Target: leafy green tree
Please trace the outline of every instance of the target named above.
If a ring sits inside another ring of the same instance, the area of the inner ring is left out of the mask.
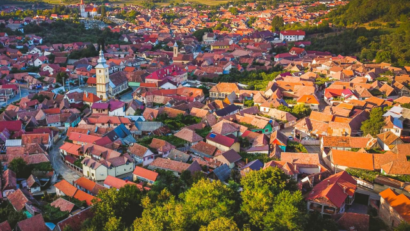
[[[370,117],[362,123],[361,127],[361,131],[362,131],[364,136],[368,134],[375,136],[380,133],[381,129],[384,125],[385,124],[383,116],[384,113],[382,108],[378,107],[377,108],[373,108],[370,113]]]
[[[230,197],[232,195],[231,189],[229,188],[220,181],[211,181],[207,179],[203,179],[194,184],[191,188],[179,197],[184,201],[184,206],[185,210],[190,218],[191,226],[196,230],[202,226],[209,224],[212,221],[220,217],[232,217],[235,212],[235,207],[236,207],[234,198]]]
[[[272,27],[272,31],[274,32],[280,30],[281,30],[281,27],[282,29],[284,25],[284,21],[282,17],[276,16],[272,19],[271,25]]]
[[[263,230],[265,226],[270,226],[270,222],[264,219],[268,213],[274,210],[275,201],[274,198],[286,189],[293,193],[297,188],[295,182],[279,168],[268,168],[257,171],[252,171],[240,180],[243,187],[241,194],[243,202],[241,207],[241,211],[248,216],[250,224]]]
[[[8,167],[9,169],[16,173],[17,177],[22,177],[26,171],[27,165],[26,161],[23,158],[19,157],[14,159],[9,163]]]
[[[0,205],[0,223],[5,222],[3,221],[8,221],[8,222],[12,229],[13,228],[16,226],[17,222],[27,219],[23,212],[19,212],[15,211],[12,205],[8,202],[5,202]]]
[[[402,222],[393,230],[396,231],[410,231],[410,224],[406,222]]]
[[[131,225],[135,218],[141,216],[142,212],[141,200],[143,196],[143,192],[139,190],[136,186],[132,185],[127,185],[117,190],[113,188],[106,190],[101,190],[97,196],[93,209],[95,213],[95,215],[92,219],[91,225],[98,230],[102,230],[109,222],[109,227],[117,227],[116,225],[119,221],[111,218],[114,218],[112,217],[121,218],[122,223],[127,227]]]
[[[183,204],[176,202],[175,197],[170,194],[167,190],[164,190],[159,197],[160,198],[156,203],[152,203],[150,199],[146,196],[142,201],[142,205],[144,209],[141,218],[137,218],[133,223],[133,227],[135,231],[142,231],[151,230],[155,231],[170,230],[188,230],[189,221],[190,217],[187,216],[183,207]]]
[[[299,190],[293,193],[289,192],[291,191],[284,190],[277,195],[274,199],[273,210],[267,212],[266,216],[263,219],[265,229],[270,230],[288,230],[301,231],[303,230],[307,220],[306,209],[303,196]]]
[[[310,115],[311,111],[311,109],[307,106],[303,104],[299,104],[297,105],[292,108],[292,112],[290,112],[298,118],[303,118]]]
[[[239,231],[239,229],[234,221],[225,217],[220,217],[212,221],[207,225],[209,226],[204,226],[199,229],[201,231],[218,231],[216,230],[225,231]]]
[[[235,7],[230,7],[228,11],[233,15],[238,15],[238,13],[239,13],[237,8]]]
[[[122,217],[118,218],[114,217],[110,217],[106,224],[105,223],[104,230],[107,231],[121,231],[125,229],[122,227],[121,218]]]

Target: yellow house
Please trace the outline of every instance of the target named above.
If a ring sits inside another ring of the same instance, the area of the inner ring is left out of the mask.
[[[207,143],[216,147],[223,152],[225,152],[231,149],[232,149],[237,152],[241,151],[240,150],[240,144],[234,139],[229,137],[214,133],[210,133],[206,138],[206,143]]]

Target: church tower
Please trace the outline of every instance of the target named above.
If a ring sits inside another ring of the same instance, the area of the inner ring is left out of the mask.
[[[83,0],[81,0],[80,5],[80,13],[81,17],[86,17],[87,14],[85,10],[85,6]]]
[[[106,63],[103,52],[103,48],[101,47],[100,49],[99,58],[97,62],[98,63],[96,67],[95,66],[96,72],[96,90],[97,96],[101,98],[102,102],[107,100],[107,92],[109,88],[109,72],[108,67],[109,67]]]
[[[177,42],[175,42],[173,48],[173,56],[174,58],[178,56],[178,47]]]

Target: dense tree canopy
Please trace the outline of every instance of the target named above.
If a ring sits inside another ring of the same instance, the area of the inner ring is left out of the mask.
[[[375,136],[380,133],[381,129],[384,124],[384,120],[383,115],[384,113],[382,108],[378,107],[377,108],[373,108],[370,113],[370,118],[362,123],[361,130],[362,131],[364,136],[368,134]]]

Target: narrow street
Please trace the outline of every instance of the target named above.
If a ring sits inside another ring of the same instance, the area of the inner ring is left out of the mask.
[[[79,173],[66,166],[60,156],[59,151],[66,137],[64,136],[59,139],[58,142],[53,145],[50,150],[49,153],[51,163],[56,172],[61,175],[64,179],[71,183],[81,177]]]

